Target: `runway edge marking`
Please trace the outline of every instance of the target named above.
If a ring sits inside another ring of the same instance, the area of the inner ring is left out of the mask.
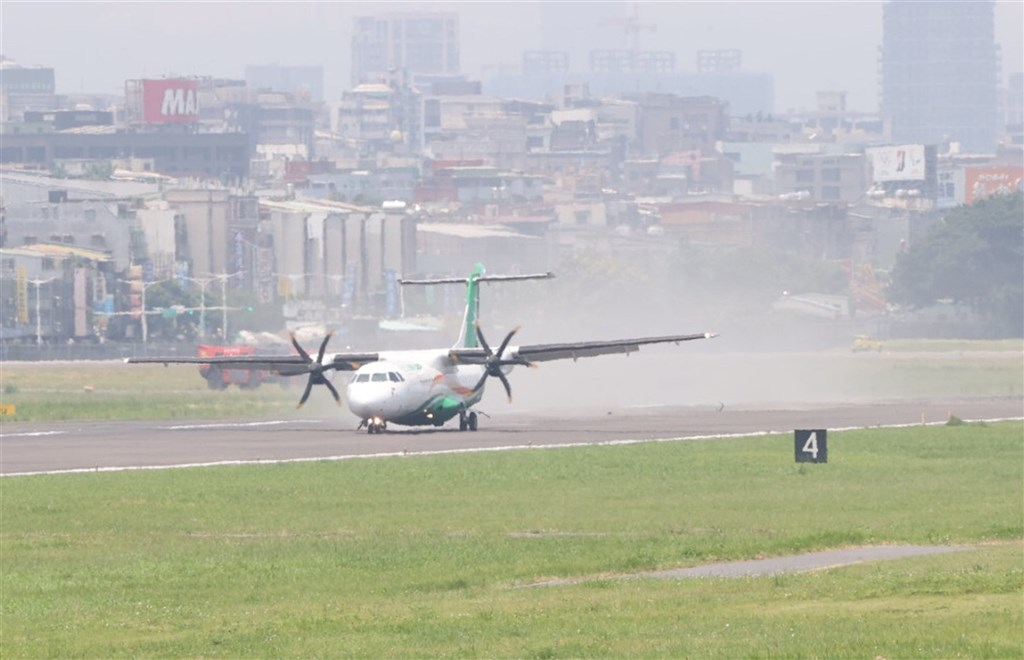
[[[771,430],[757,432],[692,436],[679,436],[666,438],[632,439],[556,444],[512,445],[425,451],[409,451],[283,459],[230,460],[166,465],[136,466],[114,466],[43,471],[8,473],[0,474],[0,478],[54,475],[197,468],[208,467],[287,464],[404,457],[417,457],[527,450],[636,445],[640,444],[758,437],[788,433],[790,430]],[[845,431],[947,425],[946,421],[938,422],[842,427],[828,430],[836,433]],[[1024,421],[1024,416],[973,420],[969,423],[994,423],[1008,421]]]

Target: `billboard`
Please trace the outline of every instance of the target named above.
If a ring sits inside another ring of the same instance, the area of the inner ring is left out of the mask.
[[[925,156],[925,146],[916,144],[871,148],[867,150],[872,167],[872,182],[881,183],[893,181],[925,181],[926,177]]]
[[[159,80],[142,80],[142,114],[144,122],[153,123],[196,123],[199,118],[198,91],[198,79],[161,79]]]
[[[969,205],[976,201],[998,194],[1010,194],[1024,190],[1024,168],[1008,166],[986,166],[984,167],[968,167],[964,169],[964,203]]]

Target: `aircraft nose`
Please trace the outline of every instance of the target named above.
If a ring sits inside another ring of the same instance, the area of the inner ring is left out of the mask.
[[[378,412],[371,409],[372,398],[368,394],[365,387],[349,386],[346,392],[346,397],[350,410],[356,415],[362,417],[370,417]]]
[[[395,388],[390,383],[384,384],[361,383],[356,385],[350,385],[347,389],[346,394],[349,407],[353,414],[363,418],[374,416],[381,416],[388,417],[393,413],[395,392]]]

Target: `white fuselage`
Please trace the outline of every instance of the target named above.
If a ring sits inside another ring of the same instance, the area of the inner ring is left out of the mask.
[[[352,413],[363,420],[376,419],[404,425],[440,425],[478,401],[482,395],[484,387],[475,388],[484,372],[482,365],[453,365],[446,351],[430,351],[399,351],[381,354],[380,360],[365,365],[353,373],[346,388],[346,400]]]

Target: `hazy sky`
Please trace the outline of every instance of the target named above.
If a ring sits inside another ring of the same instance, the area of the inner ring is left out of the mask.
[[[337,99],[349,83],[352,16],[399,10],[452,10],[460,13],[463,72],[477,79],[487,67],[519,65],[522,51],[541,48],[541,2],[183,2],[61,2],[2,0],[0,4],[0,53],[23,64],[55,67],[58,93],[123,93],[125,79],[174,75],[206,75],[243,79],[246,64],[323,65],[326,99]],[[823,0],[816,2],[572,2],[576,25],[570,32],[593,35],[597,48],[625,48],[629,41],[623,29],[599,24],[609,16],[622,16],[636,6],[641,24],[655,26],[638,34],[641,49],[675,51],[678,71],[694,71],[697,49],[741,49],[744,71],[774,73],[777,111],[813,107],[817,90],[846,90],[849,108],[868,111],[878,108],[878,50],[881,40],[882,3],[873,1],[845,2]],[[1002,83],[1008,74],[1024,68],[1024,0],[1007,0],[996,4],[996,35],[1003,52]]]

